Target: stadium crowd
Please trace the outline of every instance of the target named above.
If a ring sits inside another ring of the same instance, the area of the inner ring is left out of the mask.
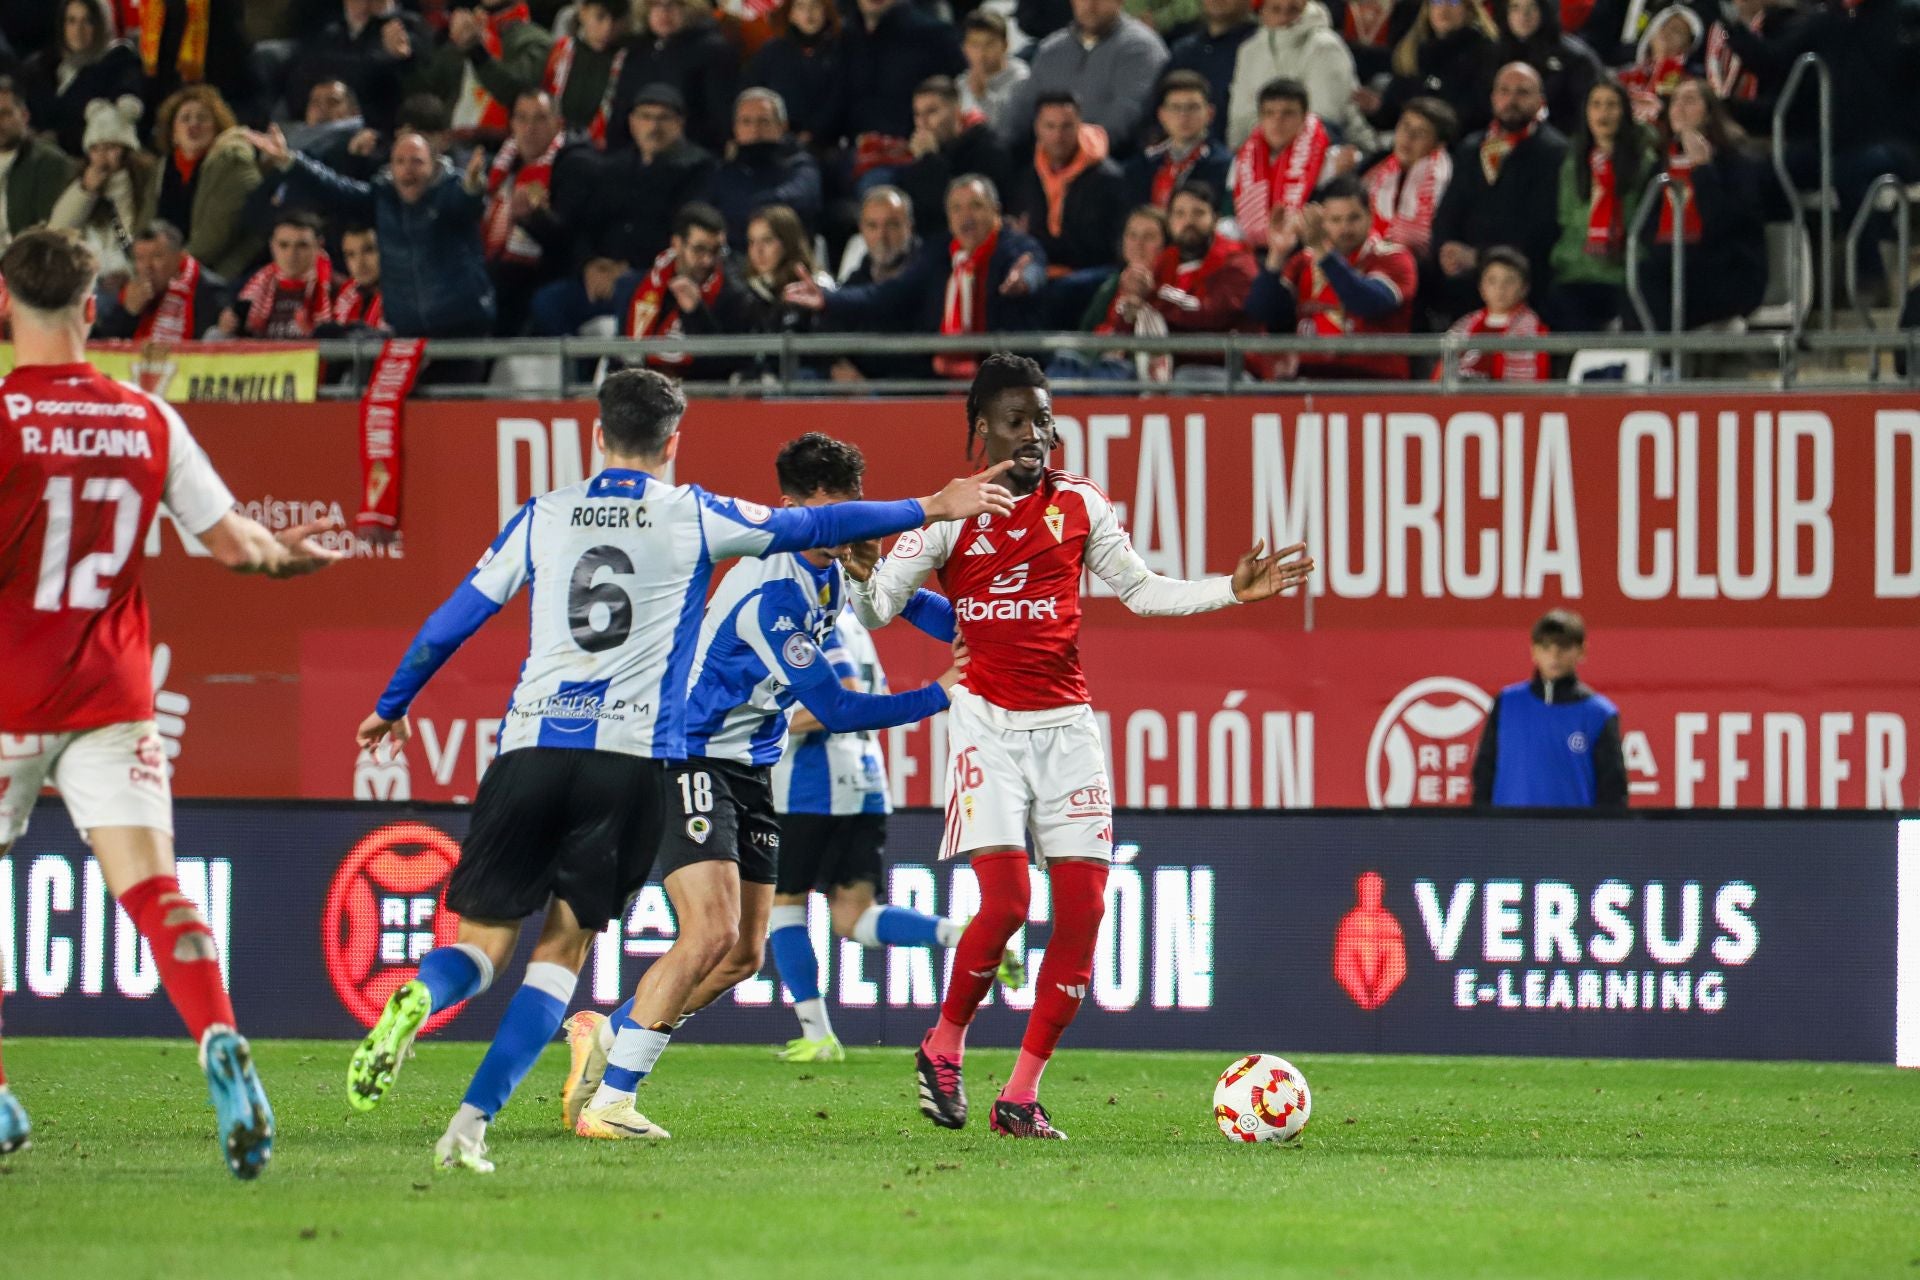
[[[101,334],[135,339],[304,338],[373,328],[404,336],[764,334],[836,330],[959,334],[1045,328],[1111,334],[1593,331],[1639,323],[1626,301],[1627,231],[1651,176],[1664,171],[1689,197],[1646,221],[1640,283],[1658,324],[1667,324],[1672,244],[1684,239],[1686,326],[1724,325],[1755,310],[1767,289],[1766,222],[1790,218],[1761,144],[1793,60],[1817,51],[1832,71],[1836,185],[1844,220],[1881,172],[1920,181],[1920,0],[1263,0],[989,0],[780,0],[578,0],[285,0],[68,0],[0,9],[0,242],[39,222],[78,230],[102,258]],[[1218,378],[1219,359],[1114,356],[1061,358],[1055,372],[1078,377]],[[1247,360],[1259,377],[1408,377],[1404,356]],[[971,373],[971,359],[862,356],[823,362],[808,375],[839,380]],[[1818,173],[1812,94],[1790,120],[1786,165],[1809,190]],[[758,377],[760,362],[652,355],[657,366],[696,377]],[[1465,362],[1471,376],[1543,377],[1545,359],[1488,353]]]

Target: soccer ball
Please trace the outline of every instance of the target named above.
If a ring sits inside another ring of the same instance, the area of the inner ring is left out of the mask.
[[[1214,1093],[1214,1116],[1223,1134],[1231,1140],[1246,1142],[1289,1142],[1298,1138],[1308,1122],[1312,1100],[1308,1084],[1299,1070],[1284,1059],[1272,1055],[1254,1054],[1237,1060],[1219,1076]]]

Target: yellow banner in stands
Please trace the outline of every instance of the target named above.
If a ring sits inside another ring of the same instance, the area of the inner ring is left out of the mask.
[[[130,342],[91,343],[86,351],[92,363],[108,376],[136,384],[172,402],[285,403],[315,400],[319,365],[316,347],[309,344],[269,342],[138,344]],[[11,371],[15,363],[13,345],[0,343],[0,375]]]

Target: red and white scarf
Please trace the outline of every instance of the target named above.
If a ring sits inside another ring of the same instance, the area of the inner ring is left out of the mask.
[[[1757,96],[1758,78],[1747,70],[1732,48],[1726,25],[1722,22],[1715,22],[1708,31],[1705,44],[1704,67],[1709,85],[1722,100],[1754,100]],[[1758,34],[1765,11],[1748,20],[1748,28]]]
[[[1610,148],[1595,146],[1590,149],[1589,160],[1591,183],[1585,251],[1590,256],[1612,258],[1618,251],[1621,240],[1623,210],[1617,192],[1617,179]]]
[[[1272,152],[1263,133],[1256,128],[1237,153],[1234,164],[1234,207],[1243,238],[1252,249],[1265,248],[1270,216],[1275,208],[1299,209],[1307,203],[1319,181],[1330,139],[1318,115],[1309,114],[1297,137],[1277,155]]]
[[[470,62],[464,65],[463,87],[467,97],[456,106],[453,123],[458,128],[500,132],[509,126],[508,106],[497,101],[475,77]],[[531,13],[528,4],[520,3],[503,10],[489,11],[483,8],[477,11],[482,24],[481,43],[491,57],[497,60],[503,55],[502,29],[517,22],[531,22]]]
[[[669,286],[678,276],[676,253],[669,248],[656,258],[647,276],[636,290],[626,318],[625,336],[637,338],[669,338],[683,335],[683,315]],[[724,283],[724,263],[716,262],[708,280],[699,287],[703,304],[710,306],[718,299]],[[649,353],[648,363],[677,366],[689,363],[692,357],[680,352]]]
[[[557,134],[541,156],[529,163],[521,164],[520,150],[515,139],[510,136],[495,155],[487,175],[488,198],[482,217],[482,230],[486,260],[536,264],[542,257],[541,244],[517,224],[513,215],[513,193],[521,184],[550,188],[553,163],[564,141],[564,134]]]
[[[1367,175],[1365,181],[1370,197],[1373,234],[1410,249],[1418,256],[1429,248],[1433,215],[1452,178],[1453,166],[1450,154],[1443,148],[1437,148],[1408,169],[1391,153]]]
[[[378,329],[384,329],[384,298],[377,285],[370,291],[364,291],[358,282],[349,279],[336,296],[328,319],[337,325],[363,325]]]
[[[1682,189],[1685,195],[1682,227],[1685,241],[1690,244],[1697,243],[1701,238],[1703,231],[1693,179],[1694,163],[1676,143],[1671,149],[1666,168],[1666,172],[1674,185]],[[1673,214],[1671,201],[1663,198],[1657,236],[1659,243],[1671,243],[1673,239]]]
[[[304,281],[286,279],[271,262],[255,274],[240,291],[237,300],[249,305],[242,323],[243,332],[254,337],[264,337],[275,310],[276,299],[283,292],[300,296],[291,326],[301,337],[310,335],[315,325],[328,316],[332,307],[331,262],[326,252],[317,253],[313,273]]]
[[[945,334],[969,334],[986,332],[988,301],[992,284],[989,276],[991,263],[998,244],[999,233],[997,229],[972,250],[967,249],[956,239],[949,242],[951,268],[946,287],[940,333]],[[943,353],[934,357],[935,371],[945,377],[970,376],[977,367],[977,358],[955,353]]]
[[[134,337],[137,342],[177,342],[194,340],[199,333],[195,311],[195,299],[203,267],[193,256],[183,253],[180,268],[169,281],[163,295],[139,318]]]
[[[1664,101],[1688,74],[1685,56],[1669,56],[1648,64],[1628,68],[1620,74],[1621,85],[1627,90],[1635,121],[1650,125],[1659,118]]]
[[[1386,48],[1392,3],[1377,3],[1366,0],[1357,0],[1345,6],[1342,33],[1350,47]]]
[[[1502,381],[1545,381],[1549,375],[1549,358],[1545,352],[1486,352],[1469,348],[1461,352],[1458,368],[1463,377]],[[1549,332],[1536,313],[1523,304],[1497,323],[1484,307],[1462,318],[1451,327],[1450,332],[1459,335],[1481,334],[1520,337],[1544,335]],[[1435,378],[1439,377],[1442,371],[1436,367]]]
[[[578,37],[567,36],[555,41],[546,66],[543,83],[545,89],[557,107],[563,97],[571,72],[578,45]],[[588,133],[594,148],[605,149],[607,122],[615,90],[624,67],[627,51],[624,44],[615,54],[610,65],[606,85],[598,107],[588,126]]]
[[[1539,125],[1537,119],[1530,122],[1519,132],[1509,132],[1497,120],[1491,124],[1485,134],[1479,153],[1484,179],[1490,187],[1498,181],[1499,173],[1510,153],[1533,135]]]
[[[212,0],[185,0],[176,9],[184,11],[184,21],[174,67],[184,85],[203,81],[210,34]],[[169,12],[177,7],[160,0],[149,0],[141,9],[139,19],[139,52],[145,76],[151,80],[160,74],[159,59]]]
[[[1156,162],[1150,190],[1150,202],[1155,208],[1168,209],[1173,195],[1190,177],[1199,163],[1208,153],[1208,143],[1203,139],[1193,145],[1184,158],[1174,156],[1172,141],[1166,141],[1146,150],[1147,157]]]

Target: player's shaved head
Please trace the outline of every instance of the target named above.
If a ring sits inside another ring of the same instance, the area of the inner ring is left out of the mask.
[[[30,310],[51,315],[77,307],[90,295],[98,272],[98,259],[74,231],[37,228],[18,235],[0,258],[0,273],[15,304]]]
[[[626,457],[652,457],[660,454],[677,428],[687,408],[687,399],[677,383],[657,371],[636,368],[619,371],[608,376],[599,387],[600,426],[610,450]]]
[[[862,492],[865,464],[863,455],[856,447],[818,432],[810,432],[784,445],[776,459],[776,469],[782,493],[798,501],[823,493],[841,497],[857,498]]]

